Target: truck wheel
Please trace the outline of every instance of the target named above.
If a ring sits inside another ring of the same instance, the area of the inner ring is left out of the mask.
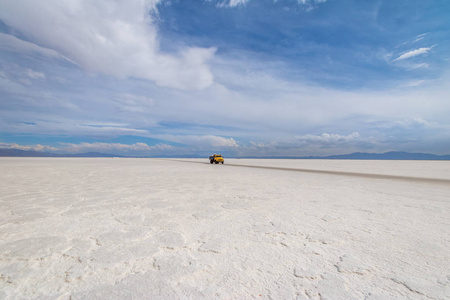
[[[216,161],[215,164],[216,164],[220,163]]]
[[[221,162],[221,164],[224,164],[224,162]]]
[[[213,164],[213,161],[211,159],[210,164]]]

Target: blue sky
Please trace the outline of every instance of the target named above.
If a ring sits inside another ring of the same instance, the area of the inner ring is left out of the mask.
[[[215,151],[231,156],[262,156],[281,155],[296,156],[341,154],[359,151],[368,152],[402,151],[450,154],[450,36],[450,1],[265,0],[142,0],[128,1],[48,0],[37,6],[30,0],[0,0],[0,147],[63,153],[75,153],[95,151],[126,155],[207,155]]]

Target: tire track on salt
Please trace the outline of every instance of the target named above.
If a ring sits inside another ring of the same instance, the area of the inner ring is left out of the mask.
[[[274,170],[295,172],[312,173],[319,174],[336,175],[343,176],[358,177],[378,179],[397,180],[414,182],[418,182],[440,184],[450,184],[450,179],[438,178],[423,177],[405,176],[399,175],[377,174],[368,173],[350,172],[341,171],[323,170],[296,168],[275,167],[237,164],[226,163],[220,166],[227,167],[237,167],[250,168],[261,169]],[[211,165],[208,162],[192,161],[172,159],[164,159],[162,160],[171,161],[202,164]]]

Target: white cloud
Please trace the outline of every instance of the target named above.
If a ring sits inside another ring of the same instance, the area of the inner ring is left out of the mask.
[[[425,80],[414,80],[409,82],[408,82],[403,85],[405,87],[414,87],[421,86],[427,83],[429,81]]]
[[[4,88],[3,83],[9,82],[11,88],[13,82],[20,85],[24,85],[28,86],[32,85],[34,80],[46,80],[46,75],[41,72],[35,71],[29,68],[24,68],[16,64],[12,63],[4,63],[0,65],[5,71],[0,72],[0,88]],[[26,94],[26,91],[20,87],[15,91],[21,94]],[[4,90],[9,90],[9,88],[5,88]]]
[[[326,0],[299,0],[297,1],[301,4],[305,4],[313,2],[318,3],[322,3],[328,1]]]
[[[59,150],[70,153],[74,153],[93,152],[91,151],[100,152],[123,152],[124,154],[132,152],[151,152],[157,150],[170,150],[175,148],[170,145],[165,144],[161,144],[150,146],[145,143],[126,144],[116,143],[104,143],[96,142],[94,143],[78,143],[80,144],[64,143],[63,145]]]
[[[277,142],[272,141],[274,142],[266,143],[250,141],[250,148],[254,150],[267,149],[273,149],[277,146]]]
[[[358,132],[354,132],[354,133],[347,135],[342,135],[331,133],[332,134],[326,133],[324,133],[320,135],[313,135],[309,134],[300,136],[296,136],[297,139],[302,141],[313,142],[327,143],[340,142],[345,142],[353,140],[359,138],[360,136]]]
[[[435,122],[430,122],[426,120],[421,117],[416,116],[414,117],[409,118],[402,120],[396,121],[394,126],[399,127],[406,129],[423,128],[432,128],[437,126],[439,125]]]
[[[393,60],[396,61],[402,60],[406,59],[420,55],[428,53],[435,45],[430,47],[425,47],[409,51],[405,53],[404,53],[395,59]]]
[[[126,93],[123,93],[113,98],[117,105],[117,109],[121,111],[128,112],[137,112],[137,113],[146,111],[155,105],[155,101],[151,98],[144,96]]]
[[[126,144],[118,143],[103,143],[99,142],[89,143],[81,143],[77,144],[73,143],[61,143],[61,147],[56,147],[38,144],[34,145],[21,145],[14,143],[4,143],[0,142],[0,148],[15,149],[30,151],[48,152],[67,153],[103,152],[110,153],[121,153],[125,155],[134,155],[132,154],[146,155],[168,151],[175,149],[173,146],[166,144],[159,144],[151,146],[145,143]]]
[[[241,5],[245,5],[246,3],[250,1],[251,0],[226,0],[228,1],[224,1],[218,4],[218,7],[236,7]]]
[[[199,136],[195,135],[164,135],[162,136],[156,136],[159,138],[170,141],[184,144],[192,146],[195,148],[210,147],[219,147],[234,148],[239,146],[236,141],[232,138],[225,138],[220,136],[210,135],[203,135]]]
[[[218,136],[210,135],[206,135],[208,136],[204,136],[200,137],[200,140],[203,141],[209,142],[212,146],[221,147],[238,147],[238,145],[234,139],[232,138],[226,138]]]
[[[44,117],[38,118],[31,112],[10,115],[12,114],[7,111],[4,112],[0,110],[0,128],[7,131],[17,133],[41,134],[60,135],[106,137],[113,137],[123,135],[148,136],[149,132],[148,130],[140,129],[130,125],[110,122],[95,122],[88,120],[75,120],[65,116],[53,116],[43,115],[49,120],[43,120]],[[27,122],[33,122],[33,125],[26,124],[23,120]],[[45,110],[47,107],[43,107],[39,110]],[[14,122],[10,120],[14,118]]]
[[[76,1],[64,0],[51,0],[45,1],[36,6],[34,0],[12,1],[0,0],[1,5],[0,18],[8,25],[20,31],[28,40],[37,45],[33,46],[24,41],[19,41],[15,38],[2,36],[2,40],[12,41],[16,48],[51,49],[69,58],[86,70],[124,78],[133,77],[151,80],[161,86],[186,90],[206,88],[213,83],[213,76],[206,62],[215,54],[216,48],[199,48],[193,47],[185,49],[177,54],[167,54],[160,51],[156,25],[152,21],[150,13],[155,11],[158,0],[115,1],[99,0],[95,1],[83,0]]]
[[[28,69],[26,70],[28,77],[29,77],[33,79],[44,79],[46,78],[45,74],[41,72],[37,72],[30,69]]]
[[[73,129],[74,129],[81,133],[91,133],[95,132],[99,134],[104,133],[105,135],[110,134],[122,135],[129,134],[141,135],[145,135],[149,132],[146,130],[137,129],[131,128],[122,127],[110,126],[103,126],[87,124],[73,124],[73,127],[68,130]]]
[[[46,48],[37,45],[17,38],[13,36],[2,33],[0,33],[0,49],[3,49],[9,51],[24,53],[29,54],[38,53],[46,57],[50,57],[58,59],[70,60],[62,55],[56,51]],[[1,15],[1,10],[0,13]]]
[[[415,43],[425,38],[426,35],[428,35],[428,33],[426,33],[418,35],[414,41],[412,42]]]
[[[15,149],[23,150],[28,151],[32,150],[33,151],[41,151],[39,152],[46,151],[55,151],[58,149],[57,148],[50,146],[37,144],[35,145],[19,145],[15,143],[4,143],[0,142],[0,148]]]
[[[250,0],[226,0],[221,2],[216,6],[221,7],[235,7],[247,4]],[[298,3],[304,5],[309,5],[312,3],[322,3],[328,1],[326,0],[298,0]]]
[[[427,63],[421,63],[419,64],[415,64],[410,66],[409,69],[410,70],[412,70],[422,68],[429,68],[430,65]]]
[[[250,0],[230,0],[230,1],[229,5],[232,6],[236,6],[244,4],[248,2]]]

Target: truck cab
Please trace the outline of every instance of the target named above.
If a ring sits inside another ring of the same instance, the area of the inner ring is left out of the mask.
[[[218,154],[213,154],[213,155],[209,157],[210,163],[211,164],[215,163],[216,164],[220,164],[218,163],[224,164],[224,157],[223,159],[222,155]]]

